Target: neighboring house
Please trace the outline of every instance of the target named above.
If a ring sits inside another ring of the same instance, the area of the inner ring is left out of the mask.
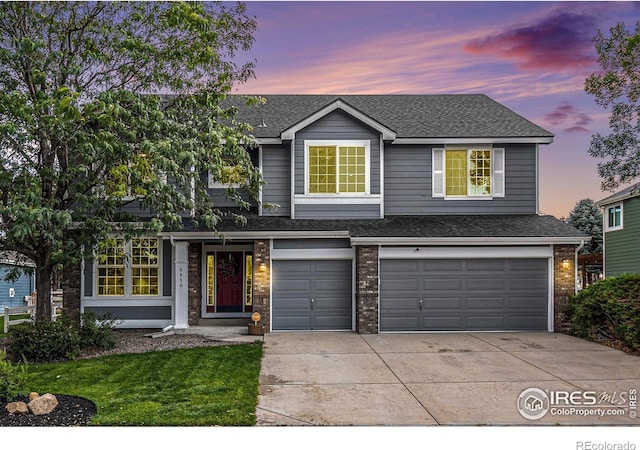
[[[608,277],[626,273],[640,273],[640,182],[597,202],[599,206],[603,208],[603,232],[604,276]]]
[[[392,331],[533,330],[563,331],[567,326],[565,311],[570,296],[575,292],[577,247],[590,238],[555,218],[539,214],[539,145],[552,143],[553,135],[484,95],[266,95],[266,104],[249,108],[237,97],[227,99],[239,107],[238,120],[251,124],[260,147],[249,151],[267,182],[260,193],[261,202],[280,205],[276,210],[256,205],[244,226],[224,222],[219,226],[226,239],[225,244],[211,231],[195,229],[187,219],[184,229],[126,242],[121,240],[103,252],[102,258],[68,274],[64,287],[66,305],[99,313],[112,312],[127,327],[162,327],[173,324],[178,330],[224,318],[248,321],[252,312],[259,311],[268,330],[353,330],[361,334]],[[224,207],[223,185],[210,183],[211,199]]]
[[[35,290],[35,274],[22,273],[16,281],[9,281],[5,280],[5,276],[11,271],[17,267],[22,267],[31,268],[36,267],[31,263],[22,261],[14,252],[0,252],[0,313],[2,313],[5,307],[13,308],[18,307],[27,306],[29,302],[25,301],[25,297],[30,297]]]

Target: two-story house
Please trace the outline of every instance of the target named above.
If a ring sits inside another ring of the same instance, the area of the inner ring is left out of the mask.
[[[76,296],[82,311],[111,312],[127,327],[163,327],[169,325],[184,329],[210,319],[247,318],[257,310],[268,330],[353,330],[359,333],[398,331],[527,330],[561,331],[567,326],[564,312],[569,296],[575,292],[575,249],[589,238],[555,218],[539,214],[539,146],[553,142],[552,134],[484,95],[267,95],[265,104],[248,108],[239,98],[228,98],[239,108],[238,119],[251,125],[260,147],[250,151],[266,182],[260,193],[260,201],[244,226],[223,222],[224,243],[213,232],[189,227],[130,242],[116,241],[117,247],[67,280],[65,295]],[[223,185],[210,183],[211,199],[224,206]],[[278,204],[274,210],[260,206],[267,203]]]
[[[618,275],[625,273],[640,273],[640,183],[636,183],[597,202],[599,206],[603,208],[603,251],[604,273],[606,277]]]

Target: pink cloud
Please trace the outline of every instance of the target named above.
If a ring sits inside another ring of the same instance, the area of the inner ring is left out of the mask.
[[[547,16],[538,23],[526,26],[515,27],[481,38],[470,41],[463,47],[467,52],[476,55],[494,55],[500,58],[514,61],[518,68],[526,70],[547,70],[560,71],[580,69],[592,69],[596,61],[592,34],[597,27],[595,17],[583,14],[577,14],[570,12],[557,12],[553,15]]]
[[[563,104],[558,106],[551,112],[542,117],[544,121],[552,126],[563,127],[564,131],[570,133],[590,133],[590,130],[586,127],[594,121],[591,117],[584,113],[579,112],[572,104]]]

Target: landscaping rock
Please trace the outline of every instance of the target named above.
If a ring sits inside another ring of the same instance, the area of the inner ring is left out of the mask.
[[[49,414],[55,409],[58,404],[58,402],[55,396],[51,394],[45,394],[30,401],[27,405],[32,414],[37,415]]]
[[[27,414],[30,412],[26,403],[21,401],[16,401],[18,402],[11,402],[6,405],[6,409],[9,414]]]
[[[39,393],[35,392],[31,392],[29,395],[29,401],[31,401],[39,397],[40,396]]]

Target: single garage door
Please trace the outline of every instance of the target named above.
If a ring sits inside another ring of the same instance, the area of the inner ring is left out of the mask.
[[[272,291],[272,326],[274,330],[352,330],[352,260],[274,260],[273,264]]]
[[[548,259],[514,259],[388,260],[380,260],[380,331],[501,331],[548,330]]]

